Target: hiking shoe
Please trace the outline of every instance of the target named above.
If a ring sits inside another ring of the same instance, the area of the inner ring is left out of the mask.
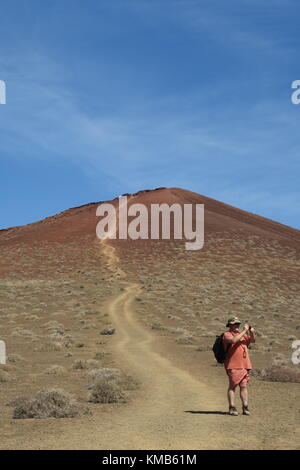
[[[238,412],[235,406],[230,406],[229,409],[229,415],[236,416],[238,416]]]
[[[249,412],[248,406],[243,406],[243,415],[250,415],[250,410]]]

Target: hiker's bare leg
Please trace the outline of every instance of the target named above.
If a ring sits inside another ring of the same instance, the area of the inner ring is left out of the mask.
[[[235,388],[233,388],[229,387],[228,390],[228,400],[229,406],[236,406],[234,405],[235,395]]]
[[[244,406],[248,406],[248,393],[247,386],[240,386],[240,397],[242,401],[242,403]]]

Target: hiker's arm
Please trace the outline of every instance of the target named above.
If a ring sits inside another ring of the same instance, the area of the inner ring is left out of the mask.
[[[237,335],[236,335],[231,338],[226,338],[226,341],[231,344],[235,344],[240,341],[244,336],[246,333],[248,329],[248,325],[245,325],[245,326],[242,332]]]
[[[255,343],[256,341],[255,332],[254,328],[250,328],[250,343]]]

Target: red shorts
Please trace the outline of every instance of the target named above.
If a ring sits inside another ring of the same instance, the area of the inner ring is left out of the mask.
[[[235,388],[237,385],[242,386],[242,387],[247,385],[250,379],[249,370],[245,369],[227,369],[226,371],[229,378],[229,383],[231,388]]]

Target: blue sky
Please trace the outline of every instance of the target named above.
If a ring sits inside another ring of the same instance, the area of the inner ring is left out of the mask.
[[[5,81],[7,89],[7,103],[0,106],[0,167],[1,207],[0,228],[29,223],[77,205],[110,199],[123,193],[161,186],[176,186],[191,190],[300,229],[300,140],[299,135],[300,107],[291,103],[291,83],[300,77],[299,47],[300,43],[299,24],[300,2],[296,0],[92,0],[2,0],[0,6],[0,79]]]

